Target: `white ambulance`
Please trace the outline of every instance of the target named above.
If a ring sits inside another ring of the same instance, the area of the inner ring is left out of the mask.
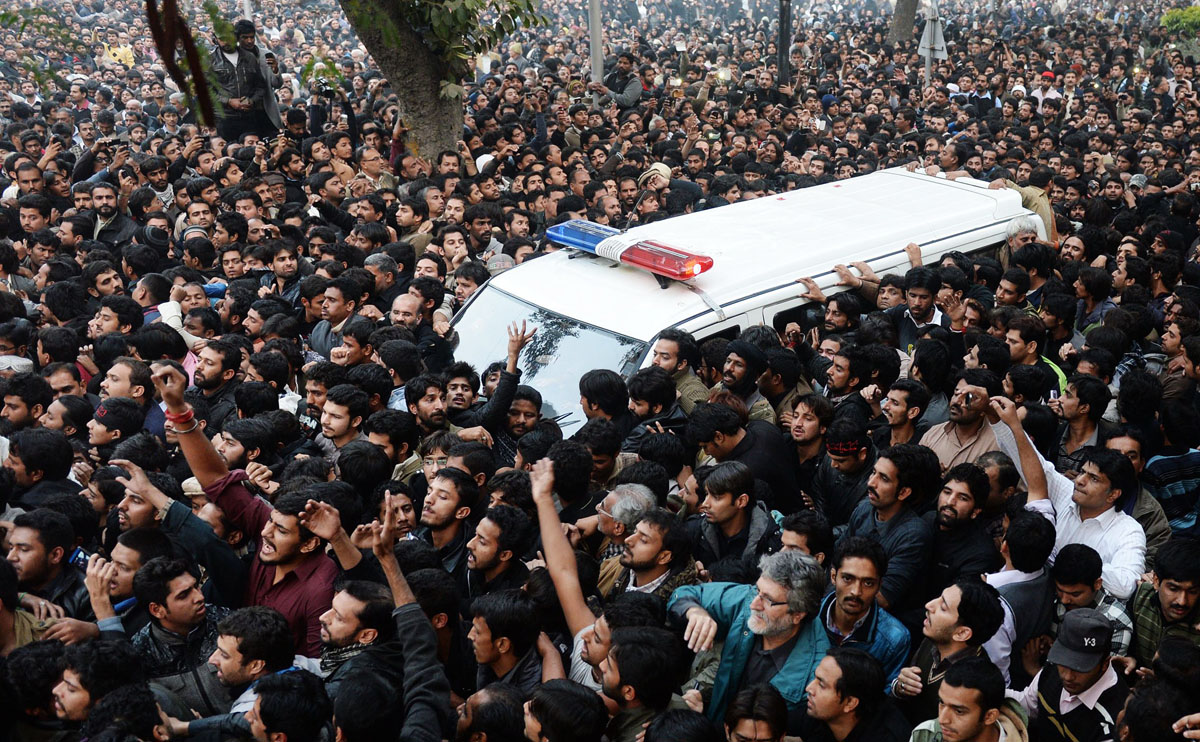
[[[550,238],[566,247],[491,278],[455,317],[454,324],[460,340],[455,356],[480,370],[506,356],[507,323],[525,321],[539,330],[521,357],[522,383],[534,386],[544,397],[543,415],[557,418],[568,432],[585,421],[579,404],[578,379],[590,369],[607,368],[626,376],[649,363],[649,351],[659,333],[668,328],[686,329],[700,342],[716,336],[733,337],[747,327],[761,323],[780,329],[811,311],[797,278],[811,276],[828,295],[840,291],[833,265],[864,261],[879,275],[902,274],[910,268],[904,249],[909,242],[921,244],[926,265],[936,262],[945,252],[986,253],[1003,245],[1007,223],[1017,216],[1036,216],[1022,207],[1018,192],[988,189],[985,182],[967,179],[951,181],[898,168],[664,220],[623,232],[587,222],[573,221],[551,228]]]

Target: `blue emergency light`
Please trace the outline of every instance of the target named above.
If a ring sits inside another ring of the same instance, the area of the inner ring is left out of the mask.
[[[713,267],[713,259],[708,256],[693,254],[655,240],[637,240],[614,228],[583,220],[575,219],[550,227],[547,231],[547,236],[552,242],[644,269],[659,276],[676,280],[685,280],[698,276]]]

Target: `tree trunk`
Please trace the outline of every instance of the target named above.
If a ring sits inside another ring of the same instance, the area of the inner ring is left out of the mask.
[[[918,4],[918,0],[897,0],[887,41],[891,43],[907,42],[912,40],[914,36],[914,26]]]
[[[447,69],[439,57],[429,49],[419,33],[410,28],[391,10],[396,0],[338,0],[358,36],[397,95],[400,114],[409,130],[410,144],[417,156],[430,159],[443,150],[455,151],[457,142],[462,139],[463,107],[461,94],[448,98],[441,95],[441,82],[448,77]]]

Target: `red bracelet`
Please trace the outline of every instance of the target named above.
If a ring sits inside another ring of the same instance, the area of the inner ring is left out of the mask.
[[[176,414],[167,411],[165,414],[166,419],[174,425],[184,424],[191,421],[194,417],[194,411],[189,407],[184,413]]]

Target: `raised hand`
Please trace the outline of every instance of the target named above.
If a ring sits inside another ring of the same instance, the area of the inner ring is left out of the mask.
[[[331,540],[343,530],[339,511],[328,503],[320,502],[308,499],[303,512],[299,514],[300,523],[314,534],[327,541]]]
[[[160,398],[167,404],[168,408],[173,410],[184,407],[184,393],[187,387],[187,378],[184,373],[167,364],[157,364],[153,366],[152,380]]]
[[[532,495],[535,502],[552,498],[554,485],[554,479],[553,462],[549,459],[543,459],[535,463],[530,475],[531,477]]]

